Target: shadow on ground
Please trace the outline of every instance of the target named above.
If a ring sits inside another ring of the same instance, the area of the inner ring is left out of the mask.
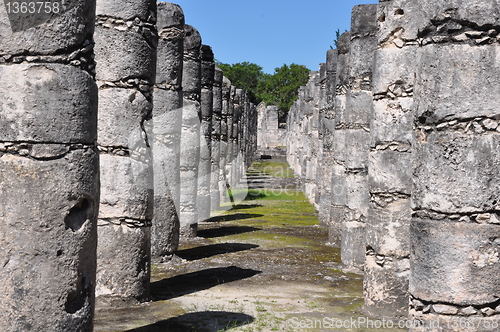
[[[251,316],[246,314],[221,311],[203,311],[190,313],[157,322],[153,324],[125,331],[126,332],[189,332],[193,331],[202,332],[213,332],[226,331],[230,329],[249,324],[256,320]],[[203,322],[203,326],[200,326],[194,322]]]
[[[263,216],[264,215],[260,214],[240,213],[234,213],[236,214],[226,215],[222,215],[210,218],[205,221],[206,222],[214,223],[218,222],[235,221],[247,219],[258,218]],[[235,208],[233,206],[233,208],[231,210]]]
[[[263,205],[259,204],[239,204],[234,206],[228,211],[238,210],[247,209],[251,209],[261,207],[263,207]]]
[[[230,253],[239,252],[259,247],[258,245],[241,243],[219,243],[221,244],[216,244],[201,246],[193,248],[181,250],[176,253],[177,256],[183,259],[190,261],[197,260],[223,254]]]
[[[197,236],[205,238],[214,238],[245,233],[253,232],[261,230],[261,228],[246,226],[227,226],[223,227],[206,229],[199,230]],[[261,214],[257,216],[262,216]]]
[[[154,301],[160,301],[167,300],[214,287],[215,286],[239,280],[246,279],[261,273],[261,271],[250,269],[244,269],[234,266],[229,266],[231,267],[212,268],[190,273],[180,275],[151,283],[151,296]]]

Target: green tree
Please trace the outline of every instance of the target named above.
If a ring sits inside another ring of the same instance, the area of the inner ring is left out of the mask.
[[[224,72],[224,74],[231,82],[235,86],[242,89],[247,90],[249,98],[254,104],[259,104],[262,100],[258,91],[258,88],[262,81],[266,79],[266,74],[262,71],[262,67],[256,64],[248,62],[237,63],[232,65],[219,62],[216,62],[217,66]]]
[[[331,46],[330,45],[330,49],[338,48],[338,42],[341,35],[340,29],[336,29],[338,30],[335,32],[336,38],[335,36],[334,43],[335,47]],[[346,32],[347,32],[347,30],[343,31]]]
[[[298,90],[300,86],[304,86],[308,82],[310,70],[303,66],[295,64],[288,65],[284,64],[281,68],[276,68],[273,75],[268,75],[259,88],[262,98],[264,102],[278,106],[282,112],[286,114],[292,105],[294,101],[296,101],[298,97]]]

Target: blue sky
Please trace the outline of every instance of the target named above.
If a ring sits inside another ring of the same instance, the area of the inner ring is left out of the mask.
[[[293,63],[307,66],[310,70],[318,70],[320,62],[325,62],[326,53],[335,38],[335,31],[339,28],[342,32],[350,28],[350,16],[352,7],[359,4],[378,3],[377,0],[313,0],[306,1],[291,0],[178,0],[173,2],[178,4],[183,8],[186,19],[186,23],[192,25],[200,31],[204,44],[212,46],[216,59],[225,63],[251,62],[262,66],[267,73],[274,73],[274,68]]]

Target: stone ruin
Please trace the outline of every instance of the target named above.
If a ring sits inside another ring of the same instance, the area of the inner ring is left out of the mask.
[[[500,5],[496,0],[475,1],[383,0],[377,5],[364,5],[353,7],[351,29],[340,37],[337,49],[328,51],[326,64],[320,64],[320,72],[312,72],[309,83],[300,90],[299,97],[288,114],[287,150],[289,163],[302,181],[304,190],[318,211],[321,224],[328,226],[331,245],[340,247],[343,269],[364,274],[365,314],[380,318],[408,317],[423,324],[412,327],[409,331],[436,331],[431,322],[441,321],[441,331],[464,331],[454,321],[464,318],[477,323],[470,331],[497,331],[500,316],[500,283],[496,276],[500,267],[500,176],[500,125],[499,97]]]
[[[180,236],[196,236],[198,222],[205,220],[227,200],[226,189],[238,186],[259,147],[265,148],[283,145],[275,107],[254,106],[243,90],[235,88],[215,65],[212,49],[203,44],[198,30],[186,24],[179,5],[148,0],[74,0],[70,9],[49,17],[24,17],[21,25],[0,5],[0,78],[4,97],[0,102],[0,291],[0,322],[6,331],[92,331],[95,295],[131,298],[139,301],[148,300],[151,259],[163,261],[176,252]],[[500,284],[495,277],[500,267],[500,156],[500,88],[497,82],[500,75],[500,6],[497,0],[455,0],[444,2],[425,0],[381,0],[378,5],[360,5],[353,8],[351,30],[339,37],[337,49],[328,51],[326,61],[311,77],[288,114],[286,134],[287,157],[311,202],[317,207],[320,224],[329,228],[329,244],[340,247],[343,269],[364,274],[365,313],[373,317],[404,317],[423,322],[441,321],[442,331],[463,331],[452,323],[461,318],[481,320],[471,331],[496,331],[500,312]],[[415,332],[436,330],[426,325],[409,328]]]
[[[196,236],[196,224],[206,219],[227,200],[226,190],[239,184],[257,149],[257,112],[244,91],[234,88],[215,65],[211,47],[202,44],[198,30],[185,24],[182,9],[176,4],[147,0],[76,0],[71,8],[43,21],[35,17],[19,28],[1,5],[0,18],[0,68],[4,97],[0,103],[0,198],[0,247],[2,290],[0,322],[6,331],[92,331],[95,295],[147,300],[149,296],[151,259],[162,261],[176,252],[180,236]]]
[[[286,129],[280,127],[279,118],[279,107],[272,105],[266,105],[263,101],[257,106],[258,120],[257,145],[258,148],[263,150],[281,147],[285,146],[286,142]]]

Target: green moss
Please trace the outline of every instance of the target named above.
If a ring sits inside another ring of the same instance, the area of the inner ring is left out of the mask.
[[[294,174],[287,162],[265,161],[257,161],[252,164],[248,171],[248,175],[254,175],[259,174],[271,176],[281,178],[293,178]]]

